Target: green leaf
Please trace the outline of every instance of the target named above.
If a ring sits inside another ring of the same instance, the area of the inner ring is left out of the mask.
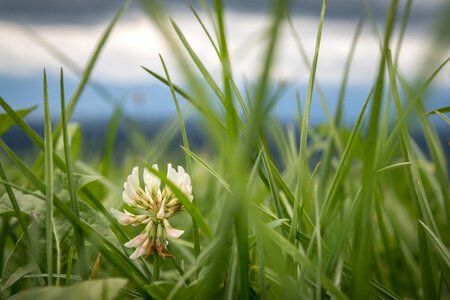
[[[29,216],[33,216],[33,218],[39,221],[45,220],[45,203],[42,198],[38,198],[37,195],[26,194],[20,191],[16,191],[14,192],[21,211]],[[6,215],[11,216],[15,216],[15,211],[7,194],[4,194],[0,199],[0,216],[4,216]]]
[[[38,270],[38,266],[34,263],[28,263],[27,265],[21,266],[11,267],[11,264],[8,265],[7,274],[7,276],[5,276],[6,280],[3,280],[3,276],[0,285],[0,286],[2,290],[4,290],[10,287],[19,280],[26,275],[34,271]],[[8,272],[12,271],[12,273]],[[22,256],[19,257],[23,258]]]
[[[166,299],[170,291],[174,288],[176,284],[172,282],[164,281],[158,281],[144,287],[147,292],[151,297],[155,299],[162,300]],[[195,299],[196,286],[192,284],[186,287],[183,287],[177,290],[172,299],[176,300],[177,299]]]
[[[36,263],[29,260],[27,258],[30,252],[29,246],[23,234],[19,239],[9,255],[6,262],[0,281],[0,286],[2,290],[8,289],[10,287],[24,276],[32,272],[39,271],[39,267]],[[38,247],[37,248],[44,249],[45,244],[45,240],[39,239]],[[36,253],[40,253],[44,254],[44,251],[38,251],[38,249],[34,249]],[[37,242],[39,237],[34,236],[33,236]]]
[[[16,123],[13,118],[12,119],[8,113],[1,113],[0,116],[0,135],[4,134],[6,132]],[[37,106],[33,106],[33,107],[17,110],[15,111],[17,115],[18,115],[22,118],[23,118],[31,112],[37,108]]]
[[[122,278],[110,278],[110,279],[86,281],[67,287],[48,287],[29,289],[14,295],[8,299],[15,300],[40,299],[53,300],[65,299],[66,300],[73,300],[82,299],[86,300],[93,299],[91,300],[104,299],[115,299],[118,295],[121,289],[127,284],[127,280]]]

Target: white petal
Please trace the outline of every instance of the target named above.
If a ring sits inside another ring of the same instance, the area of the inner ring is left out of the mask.
[[[132,199],[136,197],[137,193],[136,192],[139,187],[140,186],[134,186],[132,182],[130,180],[126,182],[124,187],[127,193],[128,197]]]
[[[138,187],[139,185],[139,170],[137,166],[133,168],[132,171],[131,175],[128,178],[128,182],[129,182],[133,185],[131,186]]]
[[[171,167],[173,166],[169,163],[168,165],[167,172],[167,178],[175,184],[177,183],[178,179],[178,175],[175,169]]]
[[[125,189],[122,194],[123,200],[125,203],[131,206],[135,204],[135,202],[131,199],[128,197],[127,192]]]
[[[163,221],[166,232],[167,235],[172,238],[179,238],[184,232],[183,230],[179,230],[172,227],[167,220],[168,219],[164,219]]]
[[[168,164],[167,178],[171,181],[185,194],[188,199],[192,201],[193,198],[192,193],[192,189],[191,180],[190,176],[186,173],[183,167],[179,166],[177,168],[178,172],[177,170],[176,172],[174,168],[172,168],[171,164]],[[171,191],[170,188],[167,187],[168,190]]]
[[[141,234],[140,234],[131,240],[124,244],[124,246],[130,248],[134,247],[138,247],[145,243],[146,240],[148,240],[148,235],[144,233],[143,233]]]
[[[165,214],[164,210],[166,198],[165,200],[164,198],[163,202],[162,202],[159,210],[156,217],[159,219],[163,219],[165,218]]]
[[[153,173],[149,172],[147,168],[144,168],[144,182],[146,186],[147,191],[150,192],[157,190],[159,190],[160,186],[160,179],[156,176]],[[156,164],[152,166],[152,169],[157,170],[158,170],[158,166]]]

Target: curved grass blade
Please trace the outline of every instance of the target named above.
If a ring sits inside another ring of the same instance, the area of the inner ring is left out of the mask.
[[[14,193],[12,189],[12,185],[8,180],[7,175],[4,168],[0,160],[0,177],[2,180],[1,182],[5,187],[6,192],[14,209],[15,214],[18,220],[28,244],[31,245],[31,237],[29,232],[27,223],[22,213],[19,205]]]
[[[187,137],[186,129],[185,125],[176,95],[170,76],[165,63],[161,55],[160,54],[160,59],[163,66],[167,81],[168,81],[173,100],[176,108],[179,124],[181,130],[183,143],[184,145],[183,149],[187,149],[189,152],[189,141]],[[198,231],[198,225],[195,219],[192,217],[193,228],[194,248],[194,253],[195,257],[198,257],[200,250],[200,241]],[[186,166],[188,173],[192,174],[192,166],[190,157],[186,152],[185,154]],[[193,199],[192,202],[195,206],[195,199]]]
[[[181,147],[185,152],[185,153],[191,157],[198,163],[204,167],[209,173],[215,177],[228,192],[231,192],[230,186],[223,177],[222,177],[213,169],[214,168],[199,156],[190,150],[182,146]]]
[[[73,225],[75,229],[83,232],[84,236],[88,237],[90,242],[104,255],[106,259],[112,263],[122,274],[127,274],[128,277],[136,281],[142,285],[149,282],[152,278],[147,278],[130,260],[127,256],[126,256],[109,241],[104,237],[99,234],[87,224],[73,214],[72,210],[55,195],[53,195],[54,205],[67,219]],[[43,181],[37,177],[31,169],[19,158],[15,154],[0,138],[0,146],[13,161],[21,171],[26,178],[41,192],[45,192],[46,187]]]
[[[209,120],[213,121],[215,125],[216,124],[223,128],[227,128],[226,127],[223,123],[217,116],[215,113],[206,108],[194,98],[190,95],[187,92],[177,85],[172,83],[173,87],[174,90],[181,96],[185,99]],[[165,78],[158,74],[145,67],[141,66],[145,71],[158,80],[169,87],[170,87],[169,82]]]
[[[8,105],[4,99],[0,97],[0,104],[7,113],[13,118],[16,123],[26,134],[31,140],[39,149],[44,150],[44,142],[40,136]],[[125,241],[129,240],[123,228],[119,225],[117,221],[104,207],[101,203],[92,193],[87,187],[82,187],[81,192],[89,202],[105,216],[113,225],[119,234],[122,240]],[[66,166],[62,159],[54,152],[54,161],[57,167],[66,172]],[[3,148],[6,146],[1,139],[0,141]]]
[[[80,216],[79,208],[78,204],[78,200],[73,172],[74,169],[71,154],[68,138],[67,121],[65,104],[64,83],[64,77],[62,67],[60,73],[60,92],[61,114],[63,137],[64,152],[66,165],[67,169],[66,172],[68,181],[69,189],[69,195],[71,203],[71,207],[73,212],[75,216],[79,218]],[[75,230],[75,237],[77,248],[78,256],[79,254],[81,276],[84,281],[88,278],[88,271],[87,256],[85,246],[84,238],[82,234],[79,230]]]
[[[66,111],[67,119],[70,119],[83,91],[85,87],[88,82],[92,72],[101,52],[105,45],[113,29],[118,21],[122,15],[127,9],[130,4],[131,4],[132,0],[125,0],[106,29],[100,39],[82,74],[80,83],[78,85],[67,106]],[[55,143],[57,139],[58,139],[62,129],[62,120],[60,120],[55,127],[53,134],[53,142]]]
[[[450,253],[449,251],[442,241],[426,224],[419,220],[419,224],[424,228],[435,249],[437,253],[440,258],[441,266],[442,270],[447,281],[448,283],[450,280]]]

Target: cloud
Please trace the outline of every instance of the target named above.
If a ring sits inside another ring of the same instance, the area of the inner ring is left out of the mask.
[[[141,14],[122,19],[115,28],[95,68],[93,77],[97,80],[111,84],[144,84],[152,79],[139,67],[142,65],[162,73],[158,55],[160,53],[164,56],[175,80],[182,80],[180,70],[161,33],[147,17]],[[231,10],[226,16],[227,34],[233,68],[237,78],[254,79],[263,64],[265,44],[264,33],[270,22],[265,14],[250,14]],[[44,66],[49,73],[57,74],[61,62],[36,43],[32,36],[21,24],[2,21],[0,25],[2,40],[0,47],[0,75],[19,78],[41,73]],[[336,84],[340,82],[356,24],[354,20],[336,19],[326,19],[324,29],[317,74],[321,82]],[[65,24],[33,24],[34,30],[73,60],[81,67],[85,65],[107,23],[85,25]],[[307,80],[309,71],[302,61],[298,48],[288,26],[284,26],[273,75],[275,81]],[[379,54],[379,42],[366,23],[355,53],[351,77],[352,82],[366,84],[372,80],[377,67]],[[213,49],[198,23],[192,15],[178,10],[172,17],[183,31],[194,49],[203,62],[214,75],[220,76],[220,64]],[[428,49],[426,32],[414,27],[406,33],[400,58],[400,69],[406,74],[413,74],[418,71],[418,63]],[[293,21],[310,59],[313,55],[318,19],[310,16],[293,16]]]

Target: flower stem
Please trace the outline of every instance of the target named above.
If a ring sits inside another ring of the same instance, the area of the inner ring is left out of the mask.
[[[159,255],[155,253],[155,255],[153,257],[153,277],[154,281],[158,281],[160,276],[160,268],[159,259],[160,261]]]

